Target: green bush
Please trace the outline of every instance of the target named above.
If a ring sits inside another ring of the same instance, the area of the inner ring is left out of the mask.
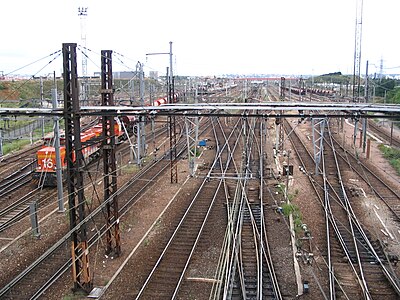
[[[28,140],[16,140],[10,143],[7,143],[3,144],[3,155],[4,155],[13,151],[17,151],[22,149],[22,148],[30,143],[30,141]]]
[[[285,216],[289,216],[291,213],[293,217],[294,226],[294,230],[296,233],[297,234],[302,231],[302,224],[303,224],[302,220],[302,216],[298,206],[297,206],[293,204],[287,204],[287,203],[282,205],[282,211]]]
[[[381,144],[379,147],[380,151],[382,152],[384,156],[395,169],[398,174],[400,175],[400,150]]]

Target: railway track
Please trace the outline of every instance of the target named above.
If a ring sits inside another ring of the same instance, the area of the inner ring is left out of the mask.
[[[388,183],[365,163],[360,160],[352,153],[343,148],[338,140],[333,138],[333,140],[338,157],[348,165],[351,169],[354,172],[369,186],[374,195],[384,202],[388,208],[393,214],[393,219],[394,219],[400,222],[400,191],[396,187],[389,183]]]
[[[0,198],[2,198],[6,196],[10,193],[24,185],[29,182],[31,178],[30,178],[34,165],[35,161],[33,161],[24,165],[12,173],[5,177],[0,181]]]
[[[380,245],[371,241],[368,233],[362,226],[352,208],[347,195],[347,191],[340,174],[344,169],[349,167],[348,161],[342,160],[339,164],[333,141],[327,132],[323,141],[331,146],[325,146],[322,158],[321,176],[312,176],[313,184],[326,213],[327,246],[328,244],[327,260],[328,272],[333,276],[329,276],[330,297],[349,299],[358,299],[362,297],[369,299],[376,299],[380,295],[385,295],[389,299],[397,299],[399,290],[397,281],[395,276],[388,267],[388,263]],[[315,169],[315,163],[303,142],[294,132],[288,122],[284,122],[287,132],[293,132],[290,137],[300,158],[304,169],[308,172]]]
[[[68,271],[72,263],[70,257],[70,236],[73,231],[71,230],[53,246],[49,248],[46,252],[15,278],[4,287],[0,292],[0,298],[9,299],[21,298],[24,299],[38,299],[42,293],[46,291],[48,287],[64,273]],[[134,199],[154,182],[156,177],[169,166],[169,161],[160,159],[157,161],[145,168],[139,173],[125,186],[121,187],[118,194],[129,192],[131,195],[126,203],[120,203],[121,216],[128,208]],[[89,239],[89,247],[95,245],[99,239],[103,236],[106,230],[105,224],[92,233]],[[102,220],[102,206],[99,206],[88,215],[85,222],[91,224],[91,220],[98,217]],[[142,183],[147,181],[147,185]],[[133,186],[133,190],[129,189]]]
[[[19,197],[6,206],[1,208],[0,213],[0,233],[11,227],[19,221],[29,215],[29,208],[31,203],[36,202],[39,210],[58,194],[55,189],[48,188],[42,189],[41,185],[32,190],[28,185],[29,192]],[[23,172],[25,170],[32,167],[36,162],[32,161],[2,180],[2,184],[0,184],[0,196],[4,197],[8,195],[12,198],[12,193],[25,186],[31,181],[31,176],[32,170]],[[85,166],[89,178],[91,175],[91,170],[96,169],[97,165],[101,158],[97,158]],[[120,155],[128,155],[131,150],[130,145],[122,144],[117,146]],[[167,128],[157,128],[154,132],[154,139],[159,137],[167,132]],[[29,227],[28,220],[26,220],[26,226],[19,225],[20,229]],[[93,173],[97,173],[95,170]]]
[[[72,232],[77,229],[72,229],[52,246],[48,249],[35,261],[14,278],[0,290],[0,298],[3,299],[28,299],[39,299],[56,280],[71,268],[70,237]],[[130,180],[118,190],[120,218],[124,215],[140,196],[156,182],[156,178],[166,170],[171,165],[167,159],[169,152],[146,166]],[[94,251],[93,246],[97,245],[106,232],[106,226],[104,220],[103,211],[106,203],[104,202],[90,212],[83,222],[95,229],[88,231],[88,241],[89,247]],[[185,141],[181,136],[177,151],[179,156],[183,154],[186,147]]]
[[[212,170],[217,170],[218,175],[223,170],[228,168],[223,166],[224,162],[221,156],[229,157],[233,150],[226,143],[217,145],[217,153],[211,169],[205,177],[199,189],[190,203],[187,209],[183,214],[170,239],[166,241],[165,246],[159,255],[156,256],[156,261],[151,263],[153,266],[143,282],[141,289],[134,294],[135,299],[164,299],[168,298],[172,299],[177,297],[186,272],[189,265],[209,216],[216,202],[226,202],[222,177],[216,178],[215,174],[211,174]]]
[[[36,162],[36,152],[42,147],[42,143],[38,145],[35,145],[25,149],[21,150],[14,154],[8,154],[2,157],[0,161],[0,180],[2,181],[7,180],[8,177],[13,175],[17,169],[22,169],[29,165],[34,166]]]
[[[380,137],[386,142],[398,148],[400,148],[400,139],[397,137],[393,135],[388,131],[383,128],[377,124],[373,120],[369,120],[368,122],[369,130],[373,131],[372,132]]]
[[[228,222],[220,258],[216,271],[215,280],[210,293],[210,299],[282,299],[269,250],[262,202],[261,204],[263,185],[263,156],[260,155],[263,141],[258,141],[258,137],[263,129],[259,129],[261,125],[243,118],[240,123],[236,123],[237,130],[232,140],[232,131],[230,136],[221,130],[222,126],[215,126],[215,135],[218,141],[222,141],[223,146],[216,146],[221,154],[218,155],[219,159],[213,164],[222,166],[210,173],[211,180],[217,180],[224,177],[224,186],[227,209],[227,218]],[[228,152],[222,152],[224,148]]]

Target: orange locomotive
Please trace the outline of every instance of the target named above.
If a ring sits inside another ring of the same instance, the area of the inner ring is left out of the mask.
[[[57,186],[56,167],[56,155],[55,148],[51,146],[45,146],[37,151],[37,165],[36,169],[33,173],[33,180],[35,184],[43,184],[43,186]],[[103,132],[102,124],[100,123],[81,133],[81,141],[84,145],[82,149],[83,158],[86,164],[98,157],[101,144],[101,136]],[[126,139],[126,135],[120,120],[116,118],[114,133],[116,138],[116,142],[120,142]],[[64,174],[65,174],[66,164],[66,151],[63,139],[60,148],[61,166]],[[132,127],[132,124],[124,124],[127,129]],[[134,119],[130,118],[126,120],[133,121]]]
[[[51,146],[45,146],[37,152],[37,167],[33,174],[33,180],[35,184],[42,184],[45,186],[57,186],[56,167],[56,157],[55,148]],[[83,146],[82,153],[86,164],[88,163],[100,155],[99,152],[101,144],[100,137],[102,134],[102,124],[100,123],[81,133],[81,142],[86,145]],[[120,116],[119,118],[115,118],[115,132],[116,142],[120,142],[126,139],[125,129],[130,135],[134,131],[133,127],[137,122],[137,117],[133,115],[129,116]],[[61,163],[63,174],[65,174],[66,164],[66,150],[63,144],[64,140],[61,139],[60,153],[61,159]],[[168,97],[160,98],[154,101],[154,106],[166,105],[168,101]],[[180,94],[176,93],[173,96],[172,102],[177,102]],[[94,141],[91,144],[90,141]]]

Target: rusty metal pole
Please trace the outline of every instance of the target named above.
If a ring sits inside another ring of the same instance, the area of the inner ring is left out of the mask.
[[[116,196],[117,188],[116,157],[115,150],[115,136],[116,126],[117,125],[113,116],[102,116],[103,140],[102,144],[103,156],[103,171],[104,175],[103,179],[104,189],[104,202],[106,202],[107,219],[106,246],[106,253],[119,256],[121,252],[121,245],[119,225],[119,212],[117,194]],[[102,106],[114,106],[112,71],[112,50],[101,50],[101,88]]]
[[[369,159],[370,157],[370,148],[371,140],[369,139],[368,138],[367,143],[366,158]]]
[[[393,126],[394,122],[392,121],[391,120],[391,124],[390,137],[390,144],[389,142],[390,146],[392,146],[393,140]]]
[[[80,135],[80,113],[76,53],[76,43],[64,43],[62,47],[63,55],[64,102],[65,138],[67,169],[67,179],[70,227],[73,232],[71,235],[71,246],[72,274],[74,285],[74,290],[82,290],[88,293],[92,287],[92,280],[89,267],[89,254],[86,225],[83,221],[85,218],[85,204],[83,178],[83,163],[82,147]],[[76,228],[79,223],[81,225]]]

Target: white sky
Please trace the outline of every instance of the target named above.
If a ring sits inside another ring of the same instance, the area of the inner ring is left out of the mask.
[[[319,74],[338,71],[352,75],[353,69],[355,19],[356,0],[249,0],[245,1],[211,0],[194,1],[174,0],[35,0],[2,1],[0,15],[1,23],[0,70],[6,74],[59,50],[63,42],[81,43],[80,19],[78,15],[78,7],[88,7],[86,33],[87,47],[93,51],[88,52],[88,74],[99,71],[100,61],[99,53],[103,49],[119,52],[123,57],[113,55],[113,71],[134,70],[138,60],[145,64],[145,71],[155,70],[164,75],[170,60],[167,55],[151,56],[146,60],[145,54],[151,52],[169,52],[169,41],[173,41],[174,73],[178,75],[218,75],[230,73],[241,74],[263,73],[268,74]],[[370,62],[370,73],[379,72],[380,59],[383,58],[385,68],[400,66],[400,46],[398,16],[400,9],[400,0],[364,0],[361,73],[365,74],[365,60]],[[44,75],[56,71],[59,75],[62,70],[62,56],[43,69],[51,59],[47,58],[15,73]],[[384,73],[400,73],[400,68],[384,70]],[[78,59],[78,72],[82,72],[80,53]]]

